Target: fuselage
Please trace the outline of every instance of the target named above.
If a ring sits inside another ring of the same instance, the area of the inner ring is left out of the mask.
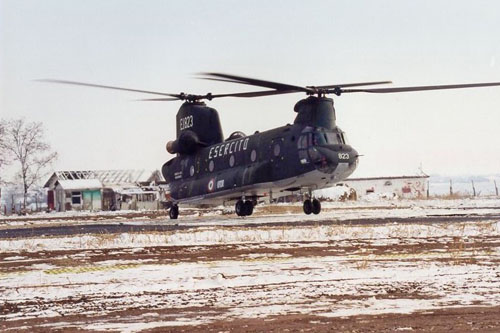
[[[344,133],[337,127],[329,129],[298,124],[293,124],[238,138],[201,148],[194,154],[181,154],[164,164],[162,172],[170,187],[171,200],[176,203],[200,202],[216,204],[239,199],[243,197],[256,198],[268,196],[277,197],[305,190],[309,191],[332,186],[352,174],[358,163],[358,153],[346,143]]]

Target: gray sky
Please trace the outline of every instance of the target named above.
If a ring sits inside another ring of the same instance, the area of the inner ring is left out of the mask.
[[[252,87],[194,79],[194,73],[205,71],[219,71],[299,85],[318,85],[376,80],[392,80],[396,86],[500,81],[500,1],[494,1],[122,1],[10,1],[0,0],[0,112],[2,118],[22,117],[44,122],[48,139],[60,155],[56,169],[158,168],[171,157],[165,150],[166,142],[175,138],[175,115],[181,102],[150,103],[133,101],[148,96],[132,93],[39,83],[31,80],[42,78],[55,78],[175,93],[183,91],[194,93],[252,91]],[[335,99],[338,124],[347,134],[349,141],[363,156],[355,176],[414,174],[421,163],[427,173],[454,174],[500,173],[500,87],[460,90],[379,95],[367,94],[347,94]],[[281,96],[246,99],[219,99],[208,103],[219,111],[225,136],[239,129],[248,134],[292,123],[295,116],[293,105],[303,96],[299,93]]]

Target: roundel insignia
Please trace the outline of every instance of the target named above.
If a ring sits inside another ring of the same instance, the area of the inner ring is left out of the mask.
[[[208,183],[208,191],[211,192],[214,190],[214,180],[212,177]]]

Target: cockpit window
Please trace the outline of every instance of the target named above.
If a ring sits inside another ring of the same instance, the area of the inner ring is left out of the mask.
[[[338,138],[336,133],[333,133],[329,132],[331,133],[326,133],[326,134],[328,141],[329,144],[338,144],[340,143],[339,138]]]
[[[312,144],[315,145],[321,145],[326,144],[328,143],[326,134],[323,132],[315,132],[314,135]]]
[[[330,144],[346,144],[344,133],[340,131],[338,132],[324,132],[318,130],[312,133],[305,133],[300,136],[298,140],[297,145],[299,149],[304,149],[312,146]]]
[[[317,132],[315,133],[314,134],[314,140],[313,145],[332,144],[345,144],[345,142],[344,137],[342,132]]]

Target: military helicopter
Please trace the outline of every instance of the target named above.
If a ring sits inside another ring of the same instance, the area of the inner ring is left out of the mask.
[[[177,155],[162,166],[162,174],[170,187],[171,205],[169,215],[171,219],[177,219],[179,214],[179,204],[217,204],[234,202],[236,214],[240,216],[252,216],[254,206],[264,197],[271,199],[295,193],[304,193],[303,210],[305,214],[320,214],[321,202],[312,195],[314,190],[330,187],[351,175],[358,164],[359,153],[347,142],[345,133],[336,125],[336,117],[333,99],[326,96],[332,94],[339,96],[346,93],[391,93],[498,86],[500,82],[446,85],[380,88],[355,88],[359,87],[393,83],[389,81],[365,82],[316,86],[299,86],[221,73],[200,73],[203,79],[262,87],[268,90],[237,93],[196,95],[183,93],[177,94],[141,90],[71,81],[47,79],[41,81],[144,93],[165,96],[160,98],[141,99],[145,101],[184,101],[176,115],[176,140],[167,142],[167,152]],[[294,110],[297,114],[293,123],[273,129],[248,135],[241,132],[234,132],[225,140],[218,113],[202,101],[225,97],[248,98],[284,94],[303,93],[309,96],[295,103]]]

